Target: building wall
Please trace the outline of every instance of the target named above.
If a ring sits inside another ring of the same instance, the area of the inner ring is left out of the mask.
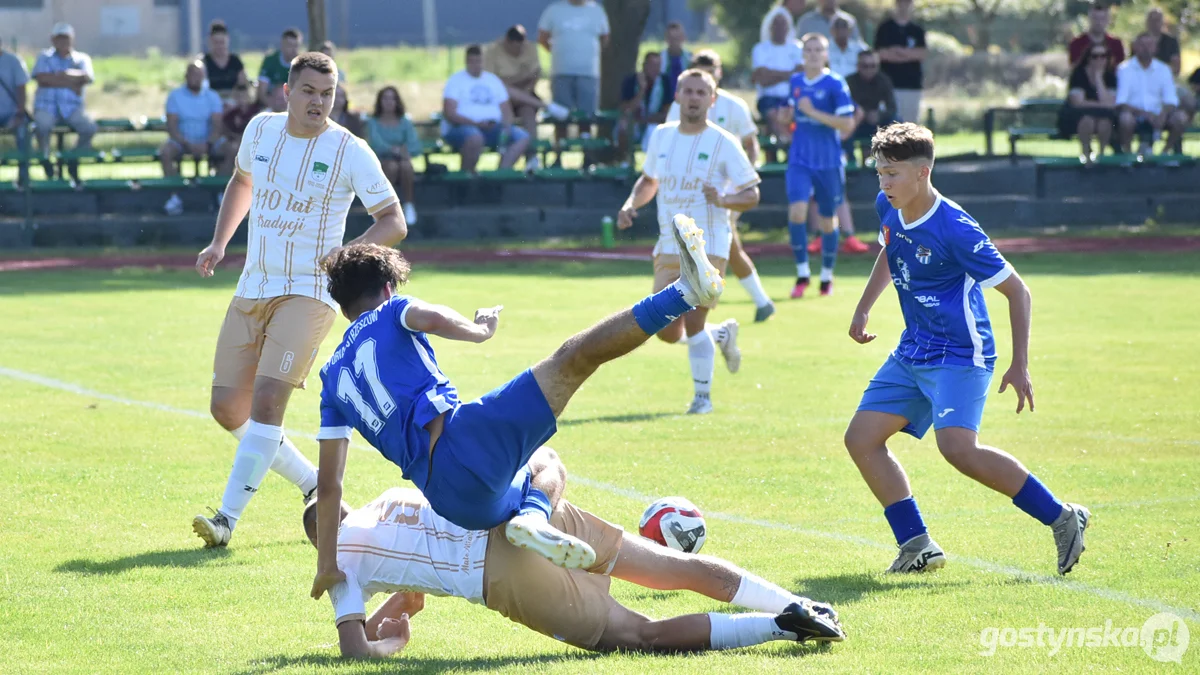
[[[0,7],[0,38],[9,49],[15,44],[22,51],[41,50],[50,46],[49,34],[54,24],[61,21],[69,22],[76,31],[76,48],[92,55],[126,54],[139,55],[153,47],[167,54],[178,53],[181,48],[179,7],[153,0],[43,0],[40,7]]]

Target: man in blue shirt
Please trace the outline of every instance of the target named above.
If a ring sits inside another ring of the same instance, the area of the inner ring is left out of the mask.
[[[978,432],[997,354],[982,289],[994,287],[1009,300],[1014,359],[1001,381],[1001,394],[1010,386],[1017,392],[1019,414],[1027,401],[1033,412],[1033,390],[1027,366],[1031,318],[1031,296],[1025,284],[971,216],[931,187],[930,175],[934,160],[933,134],[925,127],[906,123],[882,128],[873,138],[871,152],[875,159],[881,191],[875,204],[881,221],[880,252],[848,331],[855,341],[865,345],[877,336],[865,332],[871,308],[888,285],[896,288],[906,325],[899,344],[870,382],[844,437],[847,449],[883,509],[901,550],[888,572],[920,572],[945,566],[945,552],[929,537],[903,469],[887,448],[886,441],[901,430],[920,439],[933,425],[940,453],[960,472],[1009,497],[1022,510],[1052,529],[1057,549],[1059,574],[1068,574],[1081,555],[1090,514],[1084,506],[1061,502],[1009,453],[978,443]]]
[[[343,340],[322,371],[320,463],[318,474],[318,573],[312,590],[315,599],[343,578],[336,565],[337,535],[345,460],[352,428],[402,470],[442,517],[468,530],[486,530],[508,521],[506,536],[516,546],[533,550],[561,566],[589,568],[597,556],[588,544],[550,526],[551,498],[562,472],[531,473],[527,465],[532,455],[556,432],[556,420],[574,393],[600,365],[629,353],[696,306],[712,306],[722,293],[724,282],[706,254],[701,230],[690,217],[675,216],[673,230],[681,261],[680,279],[624,311],[611,316],[565,342],[553,355],[476,401],[460,404],[455,388],[438,367],[427,335],[481,343],[495,335],[500,307],[478,311],[473,322],[450,309],[394,293],[407,280],[409,265],[396,250],[373,245],[354,245],[336,252],[326,261],[330,294],[351,322]]]
[[[37,142],[49,178],[52,171],[48,162],[50,138],[56,124],[65,124],[76,132],[78,139],[75,150],[90,149],[91,140],[97,130],[96,124],[86,112],[84,104],[84,89],[95,80],[91,59],[87,54],[74,50],[74,29],[67,23],[54,24],[51,35],[53,47],[40,53],[31,74],[39,86],[35,94],[33,115]],[[77,161],[68,164],[73,174],[77,173]]]
[[[795,128],[792,135],[786,179],[790,239],[797,266],[797,280],[790,296],[795,299],[802,298],[809,284],[810,273],[808,257],[806,223],[809,200],[815,198],[818,206],[817,225],[822,234],[821,295],[830,295],[839,241],[835,219],[836,210],[844,200],[845,176],[840,134],[849,134],[854,128],[854,104],[845,80],[826,68],[828,57],[828,40],[821,34],[806,34],[802,39],[805,71],[792,75],[790,83],[790,101],[795,113]]]

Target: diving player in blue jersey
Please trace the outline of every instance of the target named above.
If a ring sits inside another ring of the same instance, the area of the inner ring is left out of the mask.
[[[351,323],[340,346],[322,369],[320,456],[317,491],[318,572],[311,592],[315,599],[344,578],[335,565],[343,476],[351,429],[356,430],[422,491],[438,515],[467,530],[487,530],[506,522],[506,536],[513,545],[531,550],[564,567],[588,569],[596,562],[596,552],[586,543],[549,525],[553,504],[527,466],[532,455],[556,432],[556,420],[574,393],[600,365],[631,352],[688,311],[715,303],[725,286],[720,274],[708,261],[701,231],[690,217],[676,216],[672,228],[680,259],[680,278],[665,288],[567,340],[554,354],[476,401],[460,403],[455,389],[437,364],[427,335],[479,343],[491,338],[497,329],[499,308],[478,311],[473,322],[449,308],[429,304],[395,293],[408,279],[409,265],[397,250],[375,246],[350,246],[335,253],[326,264],[329,292]]]
[[[839,242],[834,214],[844,200],[845,174],[840,133],[850,133],[855,127],[853,115],[855,107],[845,80],[828,69],[828,41],[823,35],[811,33],[803,36],[804,71],[793,75],[790,82],[790,99],[795,115],[795,128],[792,134],[786,177],[790,239],[797,265],[797,280],[790,297],[796,299],[803,297],[811,275],[809,267],[806,223],[810,198],[817,200],[817,223],[822,243],[821,295],[830,295]]]
[[[844,436],[846,447],[871,490],[882,505],[900,550],[888,572],[920,572],[945,566],[945,552],[930,538],[910,489],[906,473],[886,446],[887,439],[902,431],[920,439],[932,425],[941,454],[960,472],[1011,498],[1014,505],[1052,529],[1057,549],[1059,574],[1068,574],[1082,554],[1090,513],[1080,505],[1061,502],[1016,459],[1004,451],[978,443],[978,433],[997,354],[982,289],[994,287],[1008,299],[1012,333],[1012,363],[1001,379],[1000,394],[1011,386],[1018,396],[1017,413],[1034,406],[1028,356],[1031,320],[1031,297],[1026,285],[970,215],[932,188],[930,176],[934,161],[934,138],[927,128],[909,123],[884,127],[873,137],[872,148],[881,189],[876,205],[881,222],[881,250],[848,330],[854,340],[864,345],[877,337],[866,332],[870,309],[889,284],[896,288],[906,326],[898,345],[870,382]]]

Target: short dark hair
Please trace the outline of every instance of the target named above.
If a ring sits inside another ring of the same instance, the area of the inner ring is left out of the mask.
[[[694,55],[690,65],[691,68],[704,67],[716,68],[721,67],[721,60],[719,54],[711,49],[705,49],[698,52]]]
[[[322,50],[327,49],[331,51],[336,51],[336,46],[332,40],[328,40],[328,39],[323,41],[321,46]]]
[[[857,56],[858,59],[862,59],[864,57],[876,56],[877,52],[873,49],[868,48],[861,51]]]
[[[364,297],[372,297],[381,293],[387,285],[401,286],[407,282],[411,268],[408,262],[398,250],[374,244],[355,244],[339,250],[323,264],[328,278],[327,290],[332,298],[345,310],[352,307]]]
[[[290,86],[300,73],[307,69],[323,74],[338,74],[337,66],[332,58],[320,52],[301,52],[294,58],[290,65],[288,80]]]
[[[291,27],[284,30],[281,34],[281,38],[294,38],[301,41],[302,34],[299,28]]]
[[[482,56],[482,47],[478,44],[470,44],[466,49],[465,54],[467,57],[476,56]]]
[[[897,123],[879,129],[871,140],[871,156],[894,162],[901,162],[915,159],[934,160],[935,154],[933,133],[927,128],[913,123]]]
[[[1089,11],[1106,11],[1110,9],[1113,0],[1092,0],[1089,7]]]
[[[657,58],[661,58],[661,53],[658,51],[647,51],[643,56],[643,61],[642,59],[643,64],[651,57]]]
[[[228,34],[228,29],[226,23],[220,19],[215,19],[210,23],[209,30],[209,35],[222,34]]]
[[[683,30],[684,28],[683,24],[680,21],[675,20],[668,22],[665,28],[667,30],[678,29]]]
[[[386,85],[377,92],[377,96],[375,100],[373,116],[378,119],[382,113],[382,99],[385,93],[389,91],[393,92],[397,99],[397,113],[398,117],[404,117],[406,113],[406,109],[404,101],[397,87],[390,85]]]
[[[508,29],[505,36],[507,41],[514,42],[523,42],[526,40],[527,36],[526,30],[522,24],[516,24]]]

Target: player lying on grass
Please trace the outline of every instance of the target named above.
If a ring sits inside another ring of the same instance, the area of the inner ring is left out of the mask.
[[[455,596],[483,606],[527,627],[580,648],[598,651],[690,651],[732,649],[776,640],[807,641],[841,641],[845,637],[832,607],[800,597],[718,558],[681,553],[633,535],[561,499],[550,517],[552,525],[588,543],[597,553],[596,561],[585,570],[565,570],[534,554],[511,545],[500,527],[487,531],[464,530],[438,515],[418,490],[394,488],[355,512],[342,502],[340,512],[341,524],[337,539],[337,561],[346,578],[330,589],[343,657],[387,657],[403,649],[410,638],[409,618],[424,607],[424,594]],[[741,614],[707,613],[654,621],[619,604],[609,593],[610,576],[656,590],[687,590],[758,612]],[[319,499],[304,511],[304,527],[309,540],[317,545]],[[562,466],[547,447],[532,455],[531,464]],[[376,593],[395,593],[367,618],[365,602]],[[566,472],[556,472],[560,494]]]
[[[872,379],[845,434],[846,447],[883,509],[901,550],[889,572],[917,572],[945,566],[945,553],[929,536],[902,468],[885,443],[899,431],[921,438],[932,424],[941,453],[958,471],[1011,498],[1015,506],[1053,529],[1060,575],[1069,572],[1082,554],[1090,513],[1082,506],[1061,502],[1016,459],[1004,451],[978,443],[978,433],[997,355],[982,289],[994,287],[1008,299],[1013,345],[1012,364],[1001,379],[1000,394],[1011,385],[1018,396],[1017,414],[1027,402],[1034,409],[1028,354],[1031,320],[1031,296],[1025,284],[972,217],[933,188],[930,177],[934,161],[934,138],[927,128],[907,123],[882,128],[871,140],[881,191],[875,204],[881,221],[881,250],[848,330],[854,341],[865,344],[877,337],[866,332],[870,309],[889,284],[896,288],[906,326],[898,345]]]
[[[438,367],[428,336],[481,343],[495,335],[500,307],[478,311],[473,322],[449,308],[394,294],[408,279],[409,265],[397,250],[371,245],[346,247],[326,261],[330,293],[351,323],[343,340],[321,372],[322,386],[318,495],[324,507],[317,511],[322,526],[317,572],[312,591],[315,598],[341,579],[336,564],[336,526],[349,438],[354,428],[422,491],[440,516],[465,529],[487,530],[507,521],[506,536],[514,543],[532,549],[565,567],[592,567],[596,555],[588,545],[549,526],[552,507],[544,487],[534,482],[526,465],[532,453],[556,432],[556,420],[576,390],[600,365],[627,354],[695,306],[714,304],[725,286],[719,273],[708,261],[700,231],[690,218],[676,217],[673,230],[680,254],[682,277],[669,286],[567,340],[552,355],[476,401],[460,404],[456,389]]]

